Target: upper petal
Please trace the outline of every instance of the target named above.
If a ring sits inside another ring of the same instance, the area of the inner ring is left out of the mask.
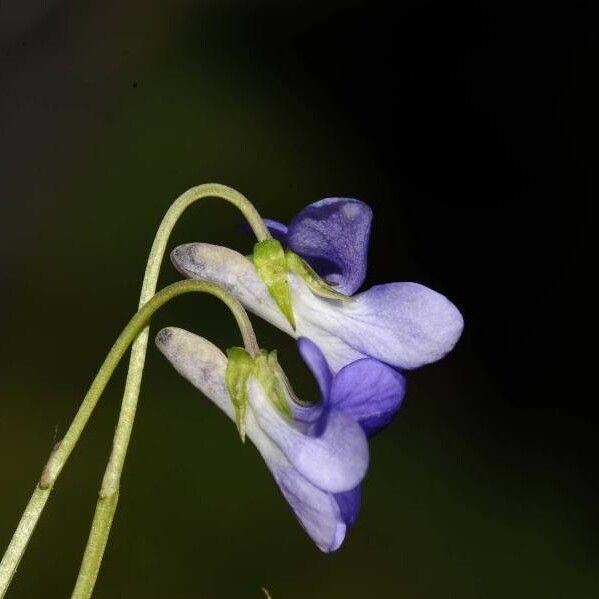
[[[328,282],[334,284],[336,290],[349,295],[353,294],[363,282],[366,274],[367,254],[372,216],[372,212],[368,205],[356,199],[344,198],[326,198],[307,206],[294,217],[289,225],[287,236],[288,247],[301,256]]]
[[[366,474],[369,457],[367,440],[361,427],[353,418],[337,410],[328,410],[326,424],[319,436],[309,436],[295,429],[274,407],[265,395],[262,387],[256,379],[250,378],[248,385],[249,403],[259,425],[268,437],[272,439],[298,471],[309,481],[325,491],[336,493],[349,490],[357,486]]]
[[[405,394],[406,384],[405,379],[399,372],[375,359],[367,358],[346,365],[333,379],[330,397],[330,405],[349,414],[358,421],[369,436],[378,431],[388,424],[400,407]]]
[[[263,220],[272,237],[280,241],[283,245],[287,245],[288,229],[287,225],[275,220],[265,218]]]

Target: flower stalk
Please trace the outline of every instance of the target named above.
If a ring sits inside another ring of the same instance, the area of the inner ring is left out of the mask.
[[[258,354],[258,345],[247,314],[240,303],[218,285],[201,281],[188,280],[172,284],[159,292],[137,312],[122,332],[107,355],[68,430],[63,438],[54,449],[44,469],[39,482],[28,504],[16,531],[0,565],[0,598],[4,596],[55,483],[78,440],[114,371],[130,345],[147,326],[154,313],[165,304],[179,295],[198,292],[211,294],[222,300],[232,312],[240,329],[246,349],[252,355]],[[114,511],[116,500],[113,493],[107,494],[103,492],[99,499],[107,498],[111,499],[102,503]]]
[[[75,591],[81,596],[91,596],[118,498],[118,487],[133,424],[145,361],[149,334],[148,323],[153,312],[177,295],[194,291],[208,292],[222,299],[232,310],[240,327],[247,350],[253,354],[259,350],[247,315],[241,305],[219,286],[209,283],[193,286],[172,285],[155,295],[161,265],[171,232],[183,212],[192,204],[207,197],[221,198],[237,207],[246,219],[259,241],[270,238],[270,234],[255,208],[242,194],[227,186],[216,184],[205,184],[190,189],[177,198],[165,215],[154,240],[147,264],[140,297],[139,310],[116,341],[95,378],[66,434],[53,450],[30,499],[0,564],[0,599],[4,598],[55,483],[88,421],[109,379],[128,347],[133,342],[125,390],[111,455],[100,493],[100,499],[110,497],[99,504],[92,528],[93,537],[88,545]],[[95,532],[100,522],[103,526],[105,538],[102,545],[95,544]]]
[[[147,326],[135,341],[132,347],[130,361],[120,413],[113,440],[112,450],[104,476],[91,530],[73,595],[73,599],[86,598],[91,596],[96,581],[117,503],[121,476],[134,422],[147,350],[149,331]],[[190,189],[179,197],[171,206],[162,220],[152,246],[146,268],[139,303],[140,308],[150,301],[156,291],[160,269],[171,233],[176,223],[187,208],[194,203],[207,197],[217,197],[228,201],[240,210],[250,225],[259,242],[270,238],[270,234],[259,214],[254,207],[242,194],[231,188],[217,184],[205,184]],[[258,349],[256,344],[250,353],[254,354]]]

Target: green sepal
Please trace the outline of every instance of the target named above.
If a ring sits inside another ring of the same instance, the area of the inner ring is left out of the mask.
[[[228,358],[225,376],[226,387],[235,410],[235,420],[242,442],[245,443],[245,422],[248,404],[247,387],[247,382],[254,369],[254,360],[244,348],[238,347],[234,347],[226,350]]]
[[[343,294],[337,291],[329,284],[320,277],[309,264],[298,255],[290,250],[287,250],[285,257],[288,269],[297,274],[316,295],[334,300],[347,301],[352,300],[351,296]]]
[[[285,417],[291,421],[293,414],[287,398],[286,391],[292,393],[290,385],[279,364],[277,358],[277,351],[269,352],[261,349],[254,362],[255,366],[254,374],[262,386],[266,395],[275,408]]]
[[[235,420],[242,442],[245,442],[246,431],[245,424],[249,401],[247,387],[250,376],[255,376],[262,387],[269,401],[286,418],[292,421],[293,415],[288,398],[296,399],[295,395],[287,378],[278,362],[276,350],[271,352],[262,350],[253,358],[244,348],[238,347],[227,348],[228,360],[225,375],[226,387],[235,411]]]
[[[296,326],[295,321],[288,279],[288,267],[284,251],[280,241],[273,239],[267,239],[254,244],[253,261],[259,275],[264,282],[268,289],[269,293],[294,330]]]

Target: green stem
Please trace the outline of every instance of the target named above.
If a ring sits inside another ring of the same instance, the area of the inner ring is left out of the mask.
[[[0,565],[0,598],[4,596],[55,482],[76,444],[112,374],[130,345],[146,327],[153,314],[166,303],[179,295],[195,292],[209,293],[219,298],[227,305],[234,315],[243,337],[244,344],[250,353],[257,354],[258,345],[246,312],[239,302],[219,286],[208,282],[196,280],[187,280],[170,285],[158,293],[138,311],[125,328],[114,344],[97,374],[66,434],[54,449],[45,467],[39,482],[32,496]],[[113,502],[116,506],[116,496],[107,503]]]
[[[115,431],[112,450],[104,476],[93,522],[81,567],[72,597],[77,599],[91,597],[100,566],[117,503],[121,476],[134,422],[147,348],[149,331],[147,327],[138,337],[132,347],[128,374],[118,423]],[[157,285],[160,269],[170,235],[176,223],[184,211],[193,203],[207,197],[219,197],[235,205],[243,214],[259,241],[270,238],[270,234],[262,219],[254,207],[243,195],[229,187],[217,184],[204,184],[189,190],[180,196],[170,207],[160,225],[149,256],[143,282],[139,305],[143,306],[154,295]]]
[[[40,479],[32,495],[0,564],[0,599],[4,597],[41,515],[55,482],[78,440],[100,396],[99,383],[109,373],[107,364],[115,349],[116,343],[99,372],[65,436],[52,452]],[[155,293],[161,264],[169,237],[178,219],[188,206],[201,199],[208,197],[219,197],[235,205],[248,221],[259,241],[271,237],[254,206],[242,195],[229,187],[217,184],[206,184],[192,188],[177,198],[165,215],[154,241],[147,265],[140,300],[140,307],[144,306]],[[131,355],[125,393],[117,430],[118,444],[116,438],[109,464],[112,472],[115,465],[122,470],[139,392],[147,347],[149,332],[147,326],[143,325],[133,345]],[[247,330],[248,342],[255,344],[254,335]],[[115,497],[112,512],[117,508]],[[114,483],[115,478],[111,475],[110,480]],[[243,320],[250,326],[247,317]],[[119,454],[113,459],[117,450]]]

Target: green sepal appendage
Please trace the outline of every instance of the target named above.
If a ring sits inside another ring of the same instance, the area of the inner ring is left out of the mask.
[[[234,347],[227,350],[228,359],[225,376],[226,387],[235,410],[235,420],[242,442],[245,443],[245,422],[248,404],[247,387],[248,380],[254,369],[254,360],[251,356],[244,348],[238,347]]]
[[[256,243],[254,247],[253,258],[253,262],[259,275],[266,285],[271,296],[294,330],[295,330],[295,321],[288,279],[288,267],[284,251],[280,241],[273,239],[268,239]]]
[[[301,278],[311,290],[315,294],[319,296],[331,299],[343,301],[350,301],[352,298],[335,290],[332,286],[322,279],[313,269],[309,264],[298,255],[290,250],[286,251],[285,256],[287,267]]]
[[[276,350],[269,353],[265,350],[261,350],[255,359],[255,373],[256,377],[262,386],[269,400],[278,411],[285,417],[291,420],[293,416],[291,408],[287,399],[286,391],[291,393],[293,398],[293,393],[290,385],[278,362]]]
[[[250,376],[254,376],[262,387],[269,401],[286,418],[292,421],[293,415],[289,399],[297,401],[296,397],[287,378],[278,362],[276,351],[268,352],[262,349],[254,358],[242,347],[234,347],[227,350],[228,359],[225,376],[226,387],[235,411],[235,420],[242,442],[245,442],[246,430],[245,422],[249,403],[247,386]]]

